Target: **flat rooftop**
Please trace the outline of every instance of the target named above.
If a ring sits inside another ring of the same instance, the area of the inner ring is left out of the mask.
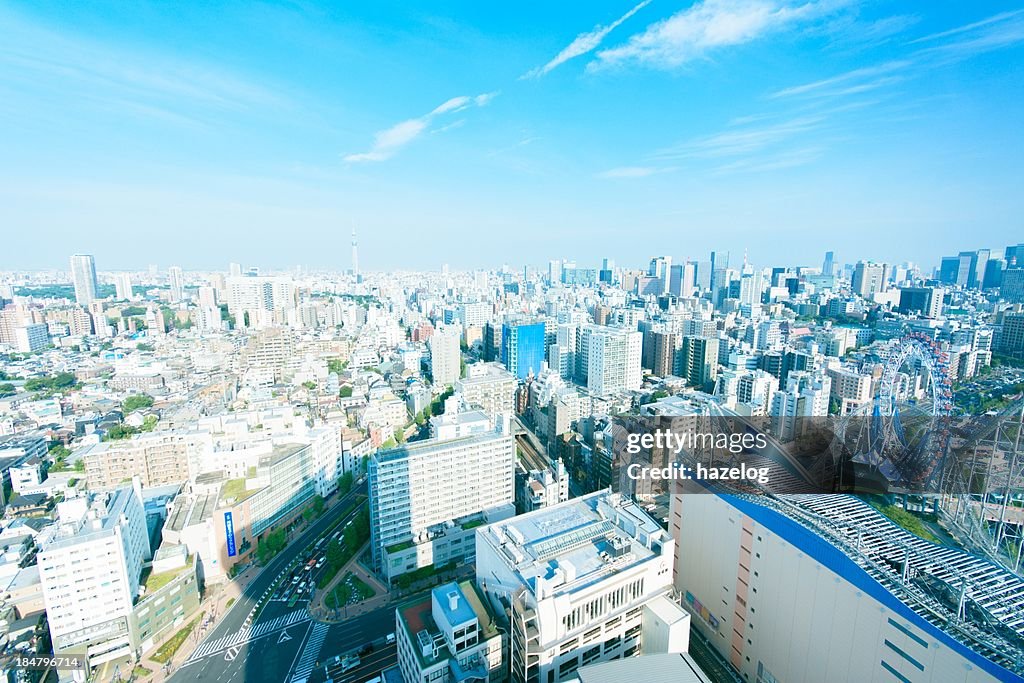
[[[499,553],[535,592],[540,581],[549,581],[556,592],[569,592],[583,587],[607,575],[648,560],[656,555],[655,551],[637,538],[662,539],[666,532],[636,504],[617,494],[598,492],[491,525],[483,533],[484,540],[499,549]]]

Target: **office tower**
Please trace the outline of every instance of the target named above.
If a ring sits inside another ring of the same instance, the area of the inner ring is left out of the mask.
[[[471,581],[448,583],[432,589],[429,597],[399,606],[396,610],[396,642],[398,667],[403,681],[415,683],[443,683],[459,681],[500,681],[505,679],[507,668],[507,643],[499,626],[499,612],[492,611]]]
[[[503,325],[490,321],[484,324],[482,345],[483,361],[488,362],[502,360],[502,337]]]
[[[656,257],[651,259],[648,270],[648,276],[655,279],[659,282],[657,294],[663,294],[669,291],[670,279],[670,273],[672,258],[667,256]]]
[[[687,335],[682,337],[679,348],[676,353],[676,361],[674,371],[675,375],[686,380],[689,385],[696,387],[703,391],[711,391],[717,377],[718,365],[719,339],[714,337],[694,336]]]
[[[941,315],[944,292],[942,288],[920,287],[902,287],[900,291],[900,297],[898,311],[905,315],[916,313],[927,318],[937,318]]]
[[[434,384],[440,387],[452,385],[461,377],[461,361],[460,334],[457,327],[441,327],[430,337],[429,344],[431,356],[430,363],[431,373]]]
[[[625,328],[596,325],[583,325],[579,332],[575,357],[576,374],[575,381],[587,387],[592,394],[600,396],[621,391],[638,390],[642,382],[642,355],[643,333]]]
[[[127,301],[132,299],[134,295],[131,277],[129,273],[117,273],[115,276],[115,293],[116,299],[123,301]]]
[[[1015,267],[1006,269],[1002,274],[1002,278],[1000,292],[1002,298],[1008,301],[1016,303],[1024,303],[1024,268],[1020,267]]]
[[[601,284],[614,284],[614,261],[605,257],[602,262],[602,266],[600,270],[598,279]]]
[[[1007,267],[1024,267],[1024,243],[1019,244],[1006,247],[1004,253],[1004,257]]]
[[[694,291],[697,286],[697,282],[696,278],[697,268],[695,262],[685,262],[687,263],[672,265],[670,268],[670,280],[668,289],[668,293],[678,297],[690,297],[694,295]]]
[[[507,322],[502,325],[501,340],[501,361],[509,371],[522,381],[530,376],[536,376],[540,371],[545,360],[545,326],[543,322]]]
[[[242,277],[242,272],[241,265],[237,263],[229,263],[229,277]]]
[[[675,587],[693,614],[693,628],[727,660],[743,681],[827,681],[831,683],[859,683],[863,681],[969,681],[973,683],[1020,680],[1020,616],[1024,610],[1024,580],[986,559],[945,544],[929,543],[900,528],[861,499],[845,495],[745,496],[708,493],[701,495],[675,495],[670,498],[670,534],[676,540]]]
[[[870,299],[874,294],[885,291],[885,265],[876,263],[861,261],[856,264],[851,284],[852,290],[864,299]]]
[[[173,304],[184,300],[184,280],[182,268],[178,266],[170,266],[168,269],[168,279],[170,294],[170,300]]]
[[[139,644],[136,630],[131,627],[133,603],[138,596],[143,563],[152,556],[139,483],[135,486],[116,489],[112,492],[71,499],[58,505],[58,521],[40,533],[37,564],[54,652],[58,654],[80,653],[85,649],[90,667],[115,659],[135,656]]]
[[[1001,353],[1018,358],[1024,358],[1024,313],[1007,313],[1003,316],[997,347]]]
[[[1003,273],[1006,268],[1006,261],[996,258],[992,258],[987,262],[982,285],[983,289],[989,289],[1001,287]]]
[[[496,428],[483,412],[455,413],[451,402],[444,415],[430,420],[435,437],[378,452],[371,457],[368,469],[373,560],[377,571],[389,579],[431,564],[440,566],[450,561],[471,562],[475,553],[471,531],[481,519],[498,520],[514,514],[515,442],[506,421],[501,420]]]
[[[553,286],[554,284],[562,282],[562,260],[550,260],[548,266],[548,282],[549,286]]]
[[[486,302],[471,302],[459,304],[458,313],[459,317],[464,327],[482,327],[490,318],[492,314],[492,305]]]
[[[93,255],[77,254],[70,257],[70,267],[72,279],[74,286],[76,303],[82,306],[87,306],[96,299],[98,286],[94,259]]]
[[[672,599],[672,565],[675,552],[673,539],[638,505],[620,494],[601,491],[480,528],[476,536],[477,583],[492,606],[509,606],[511,635],[511,682],[516,683],[571,681],[577,668],[592,663],[660,652],[686,652],[689,642],[690,615]]]
[[[960,257],[942,257],[938,277],[941,284],[953,286],[964,286],[958,281],[960,272]]]
[[[517,378],[498,363],[474,363],[466,366],[466,376],[456,381],[454,387],[456,392],[467,405],[480,408],[486,415],[493,419],[500,415],[512,415],[515,407],[515,394],[518,384]]]
[[[831,251],[826,251],[822,268],[822,276],[831,277],[834,275],[834,253]]]

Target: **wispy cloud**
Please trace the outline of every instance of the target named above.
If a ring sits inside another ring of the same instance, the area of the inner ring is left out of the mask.
[[[351,163],[372,162],[380,162],[391,158],[401,149],[422,135],[437,118],[465,110],[469,108],[486,106],[498,95],[496,91],[473,96],[458,96],[445,101],[423,116],[406,120],[394,125],[375,134],[372,148],[365,152],[348,154],[343,157],[344,161]],[[464,119],[460,119],[439,127],[433,131],[438,133],[464,124]]]
[[[652,24],[644,31],[631,37],[625,45],[600,51],[588,68],[595,69],[627,63],[636,63],[657,68],[675,68],[718,48],[748,43],[772,33],[830,15],[846,4],[845,0],[821,0],[794,4],[785,0],[702,0],[664,20]]]
[[[201,117],[215,111],[255,110],[285,104],[285,100],[278,92],[242,75],[211,64],[95,41],[87,36],[55,31],[12,12],[0,9],[0,23],[7,25],[9,37],[0,48],[0,82],[9,81],[21,92],[51,88],[64,96],[72,96],[79,101],[94,99],[118,104],[117,110],[192,125]]]
[[[566,47],[547,63],[524,74],[520,79],[538,78],[545,75],[567,61],[586,54],[597,48],[606,36],[650,3],[652,0],[643,0],[615,21],[606,26],[597,26],[593,30],[580,34]]]
[[[676,167],[636,166],[624,166],[622,167],[613,168],[597,174],[597,178],[611,179],[634,178],[642,178],[654,175],[673,171]]]
[[[820,127],[824,120],[821,116],[805,116],[763,126],[754,126],[728,130],[724,132],[698,138],[660,150],[654,154],[654,158],[663,160],[672,159],[702,158],[708,159],[751,154],[788,140],[798,135]]]
[[[956,60],[982,53],[1007,47],[1024,42],[1024,9],[996,14],[990,17],[955,28],[921,37],[910,43],[917,45],[926,45],[918,52],[921,54]]]
[[[720,175],[735,173],[752,173],[779,170],[798,167],[812,163],[820,158],[825,150],[819,147],[807,147],[783,151],[773,154],[743,158],[721,165],[714,169],[713,173]]]
[[[811,94],[823,91],[831,91],[834,86],[847,86],[847,84],[887,75],[907,67],[912,63],[906,60],[893,60],[878,65],[851,70],[835,76],[804,84],[783,89],[772,94],[770,98],[779,98]]]

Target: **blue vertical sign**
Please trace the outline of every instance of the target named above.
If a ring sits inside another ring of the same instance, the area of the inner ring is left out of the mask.
[[[229,511],[224,513],[224,517],[228,556],[232,557],[236,555],[236,549],[234,532],[232,512]]]

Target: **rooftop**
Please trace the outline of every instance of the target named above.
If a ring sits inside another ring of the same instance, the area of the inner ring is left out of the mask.
[[[654,546],[667,536],[659,525],[639,506],[618,494],[602,491],[522,515],[491,526],[481,532],[484,541],[497,548],[506,561],[536,593],[544,586],[558,592],[570,592],[583,587],[609,574],[648,560],[661,551]]]

